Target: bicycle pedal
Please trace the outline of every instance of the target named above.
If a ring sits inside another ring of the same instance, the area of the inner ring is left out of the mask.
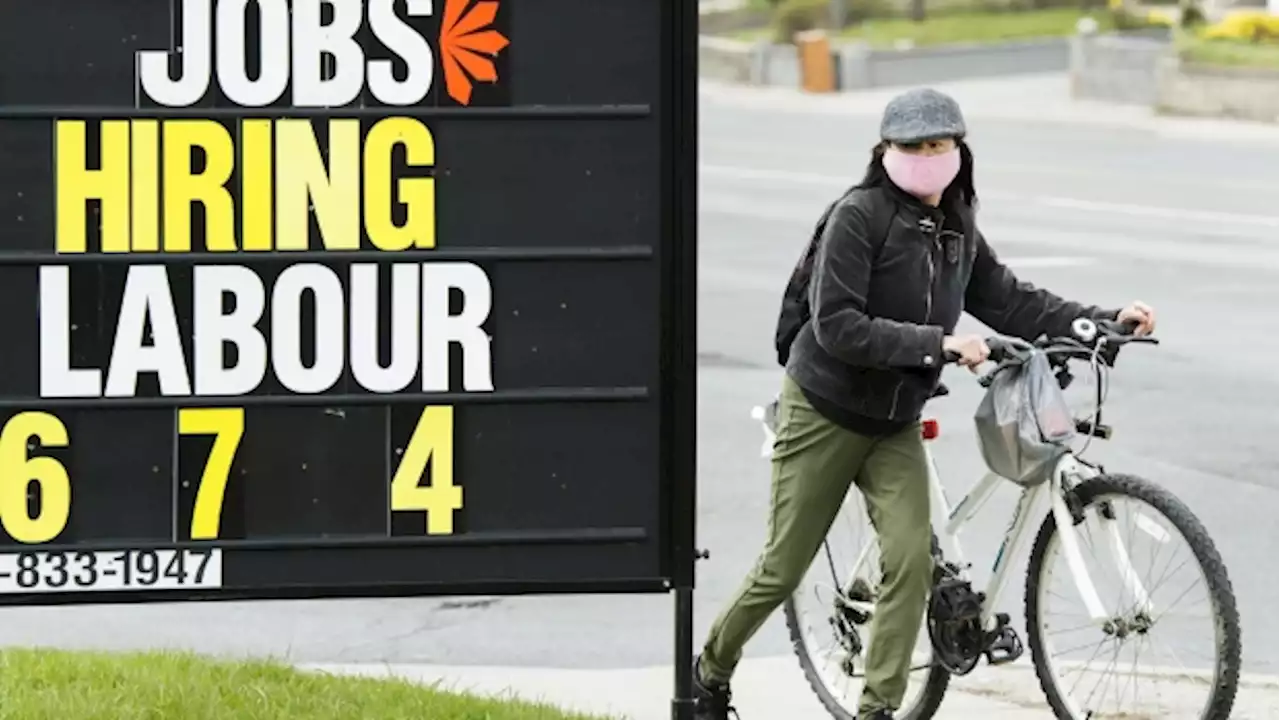
[[[994,638],[990,643],[984,653],[989,665],[996,666],[1014,662],[1022,656],[1024,650],[1023,645],[1015,629],[1007,625],[1008,619],[1002,612],[1004,622],[994,634]]]
[[[863,578],[856,578],[845,593],[845,597],[851,601],[864,603],[873,601],[874,597],[868,584]],[[855,625],[865,625],[870,619],[870,615],[864,612],[855,610],[840,603],[840,608],[847,619]]]

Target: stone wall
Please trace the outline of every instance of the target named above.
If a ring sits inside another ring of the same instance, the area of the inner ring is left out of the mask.
[[[1162,113],[1191,116],[1232,118],[1277,123],[1280,104],[1280,73],[1276,69],[1203,67],[1182,63],[1176,58],[1166,58],[1161,62],[1157,78],[1157,92],[1156,109]]]
[[[970,78],[1067,71],[1070,54],[1067,39],[1047,39],[1037,41],[963,45],[895,50],[871,49],[860,43],[844,43],[832,46],[839,90],[854,90],[878,87],[914,85]],[[795,46],[758,42],[754,43],[702,34],[699,40],[700,75],[728,82],[789,87],[800,87],[800,67]]]
[[[1160,60],[1170,52],[1170,41],[1151,37],[1108,35],[1082,35],[1071,37],[1071,91],[1073,98],[1149,106],[1157,102],[1157,73]]]
[[[1210,117],[1222,117],[1276,123],[1280,96],[1280,74],[1274,69],[1193,66],[1180,61],[1170,40],[1102,35],[1080,35],[1071,40],[1071,90],[1074,98],[1146,106],[1165,114]]]

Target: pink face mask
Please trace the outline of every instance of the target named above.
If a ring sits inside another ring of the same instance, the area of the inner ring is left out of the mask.
[[[930,156],[904,153],[893,148],[887,148],[883,156],[882,163],[889,177],[898,187],[917,197],[924,198],[939,194],[949,185],[959,172],[961,161],[959,149],[955,148],[943,154]]]

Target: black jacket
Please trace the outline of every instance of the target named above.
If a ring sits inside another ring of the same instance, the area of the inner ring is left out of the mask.
[[[788,374],[806,391],[861,417],[898,423],[914,421],[938,386],[943,364],[943,336],[951,334],[964,310],[998,333],[1030,340],[1043,334],[1066,335],[1076,317],[1115,319],[1119,311],[1071,302],[1019,280],[999,260],[975,225],[972,209],[962,205],[942,209],[930,207],[890,184],[878,187],[851,190],[834,205],[808,256],[800,262],[784,295],[779,337],[789,316],[797,329],[784,361]]]

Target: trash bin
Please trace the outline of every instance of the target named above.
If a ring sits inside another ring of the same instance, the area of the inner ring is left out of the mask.
[[[835,71],[830,42],[825,32],[821,30],[811,30],[797,33],[795,39],[799,60],[802,90],[815,93],[829,93],[835,91]]]

